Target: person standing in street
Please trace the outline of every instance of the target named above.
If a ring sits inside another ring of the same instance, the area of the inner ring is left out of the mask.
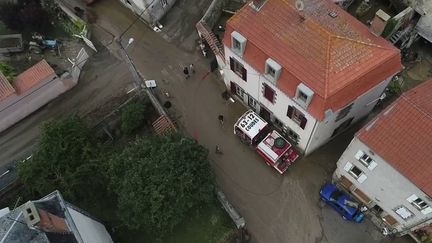
[[[195,74],[195,72],[194,65],[192,64],[189,65],[189,71],[192,73],[190,74]]]
[[[219,121],[222,127],[223,127],[224,123],[224,116],[223,115],[219,115],[218,118]]]
[[[184,67],[183,72],[185,76],[186,80],[187,79],[190,77],[188,67]]]

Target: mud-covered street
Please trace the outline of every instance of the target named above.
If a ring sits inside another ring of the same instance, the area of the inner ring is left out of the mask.
[[[246,108],[237,102],[232,103],[222,98],[225,87],[219,76],[209,72],[209,59],[204,58],[195,46],[197,35],[194,27],[208,1],[190,0],[177,1],[174,11],[167,15],[165,24],[167,28],[161,33],[155,33],[139,20],[121,37],[124,45],[130,37],[135,40],[127,49],[136,66],[145,78],[156,80],[159,90],[171,94],[169,99],[173,106],[168,111],[176,124],[210,150],[210,158],[218,183],[229,199],[246,221],[246,225],[252,236],[253,242],[272,243],[290,242],[295,243],[337,243],[412,242],[406,238],[396,239],[386,238],[367,220],[360,224],[344,221],[334,210],[319,205],[319,188],[324,182],[329,180],[336,166],[336,162],[348,144],[359,125],[348,131],[309,156],[298,161],[282,176],[265,164],[260,156],[241,142],[233,135],[233,124]],[[0,165],[15,159],[25,158],[38,136],[38,127],[43,121],[77,112],[82,115],[104,104],[109,100],[125,93],[132,88],[132,80],[127,68],[121,60],[115,39],[134,22],[135,17],[116,0],[103,0],[94,5],[93,9],[98,17],[93,30],[94,38],[109,49],[110,53],[102,48],[86,65],[78,85],[69,92],[55,100],[1,135],[0,140]],[[186,80],[182,72],[183,67],[191,63],[195,65],[196,73]],[[222,128],[217,119],[219,113],[225,116],[225,123]],[[216,145],[221,147],[223,154],[219,155],[213,152]],[[181,19],[174,22],[169,17],[177,16]],[[203,7],[186,8],[185,4]]]

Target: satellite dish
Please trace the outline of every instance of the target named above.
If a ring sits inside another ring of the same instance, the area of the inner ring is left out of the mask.
[[[302,11],[304,8],[304,1],[302,0],[296,0],[295,5],[295,7],[298,9],[296,10]]]

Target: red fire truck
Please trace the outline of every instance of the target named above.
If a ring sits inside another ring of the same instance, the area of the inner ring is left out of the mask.
[[[292,163],[298,159],[299,154],[287,140],[275,130],[273,130],[265,120],[260,117],[253,111],[249,110],[240,117],[234,126],[234,133],[245,143],[253,147],[264,159],[267,164],[277,170],[282,175]]]

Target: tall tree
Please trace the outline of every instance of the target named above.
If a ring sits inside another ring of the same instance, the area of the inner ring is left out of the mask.
[[[9,29],[19,31],[27,30],[32,31],[47,33],[52,29],[51,21],[51,17],[49,13],[41,7],[40,1],[36,0],[21,0],[15,3],[4,2],[0,3],[0,19]]]
[[[34,152],[31,160],[19,164],[18,169],[19,178],[30,191],[43,195],[57,189],[61,191],[66,197],[76,201],[89,202],[96,199],[102,197],[106,182],[103,176],[99,155],[99,151],[91,132],[80,118],[74,116],[60,120],[54,120],[47,123],[43,126],[40,140]]]
[[[183,220],[187,215],[188,211],[197,206],[210,201],[213,194],[213,179],[207,158],[208,151],[193,140],[176,135],[147,138],[138,139],[121,153],[116,155],[110,160],[108,173],[111,180],[111,187],[118,198],[119,214],[124,223],[131,228],[145,227],[152,233],[162,236]]]

